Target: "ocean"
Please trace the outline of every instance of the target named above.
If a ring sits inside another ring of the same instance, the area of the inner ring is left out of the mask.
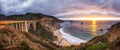
[[[72,44],[78,44],[86,42],[97,36],[103,35],[104,34],[109,30],[112,25],[118,23],[116,22],[120,22],[120,21],[65,21],[59,25],[61,25],[60,33],[61,32],[62,37],[66,39],[66,40]]]

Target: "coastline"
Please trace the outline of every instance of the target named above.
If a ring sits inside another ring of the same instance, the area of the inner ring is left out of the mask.
[[[59,29],[55,31],[53,31],[55,36],[57,36],[57,40],[56,41],[52,41],[56,44],[62,46],[71,46],[71,44],[64,38],[62,36],[60,32],[60,29]]]
[[[59,29],[55,31],[54,30],[54,35],[57,36],[57,40],[53,42],[56,43],[58,45],[63,46],[67,46],[76,45],[80,45],[80,43],[88,42],[86,41],[81,39],[73,36],[69,34],[64,32],[63,29],[65,28],[61,28]]]
[[[77,45],[81,43],[88,42],[86,41],[81,39],[73,36],[68,33],[64,32],[63,29],[65,28],[61,28],[60,31],[62,35],[62,37],[66,39],[71,45]]]

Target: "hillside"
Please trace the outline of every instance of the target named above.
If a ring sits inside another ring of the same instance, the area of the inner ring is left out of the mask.
[[[30,50],[35,50],[33,49],[38,50],[43,49],[47,50],[40,44],[35,43],[28,38],[26,37],[29,37],[23,34],[25,33],[23,33],[18,30],[17,30],[14,28],[10,26],[6,26],[6,27],[0,30],[0,49],[5,50],[27,50],[25,49]],[[31,38],[32,38],[32,37],[31,36]]]
[[[7,26],[1,29],[0,30],[0,50],[69,50],[72,48],[59,46],[54,43],[53,42],[48,40],[49,39],[45,39],[45,38],[41,36],[37,36],[34,34],[26,32],[21,32],[13,27],[9,26]]]
[[[46,39],[49,40],[54,40],[55,36],[53,36],[53,31],[54,31],[60,28],[60,27],[59,23],[62,22],[62,21],[52,16],[46,15],[39,13],[25,13],[27,14],[13,15],[7,16],[0,14],[0,20],[39,20],[39,22],[37,22],[36,27],[37,25],[37,29],[35,30],[31,28],[34,28],[30,26],[29,32],[33,34],[36,34],[37,36],[41,36]],[[42,22],[41,23],[41,21],[42,21]],[[44,34],[43,35],[43,33],[44,33]]]
[[[7,16],[3,19],[6,20],[38,20],[44,17],[48,17],[53,19],[58,20],[58,19],[52,16],[46,15],[39,13],[25,13],[27,14],[14,15]]]
[[[1,20],[40,20],[38,23],[37,21],[37,25],[36,23],[37,28],[36,30],[32,29],[32,25],[31,27],[30,25],[29,32],[21,32],[18,30],[11,26],[5,26],[5,27],[0,29],[0,50],[19,50],[17,49],[22,50],[42,50],[40,49],[44,50],[48,50],[59,49],[58,47],[60,46],[55,45],[52,41],[56,40],[57,37],[53,35],[53,31],[54,31],[60,28],[59,23],[62,21],[52,16],[40,14],[41,13],[25,13],[27,14],[16,15],[6,16],[1,14],[0,17]],[[42,22],[39,22],[41,21],[42,19]]]

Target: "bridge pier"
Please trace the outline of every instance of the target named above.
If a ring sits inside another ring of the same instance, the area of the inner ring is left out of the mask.
[[[36,22],[31,23],[33,24],[33,29],[36,30]]]
[[[18,23],[19,27],[18,25],[20,31],[21,31],[21,27],[22,27],[20,22]]]
[[[15,23],[15,28],[18,29],[18,25],[19,24]]]
[[[27,32],[28,32],[28,22],[24,22],[24,31]]]
[[[28,22],[17,22],[19,23],[14,23],[10,24],[10,25],[19,30],[23,32],[28,32]]]
[[[22,30],[20,31],[24,31],[24,22],[21,23],[21,28]]]

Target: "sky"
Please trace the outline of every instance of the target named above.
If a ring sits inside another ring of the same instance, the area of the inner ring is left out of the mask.
[[[119,14],[120,10],[120,0],[0,0],[0,13],[3,14],[8,15],[19,14],[23,14],[28,12],[39,13],[48,14],[46,15],[61,16],[75,14],[88,14],[95,13],[104,14],[108,14],[118,16],[120,16]]]

